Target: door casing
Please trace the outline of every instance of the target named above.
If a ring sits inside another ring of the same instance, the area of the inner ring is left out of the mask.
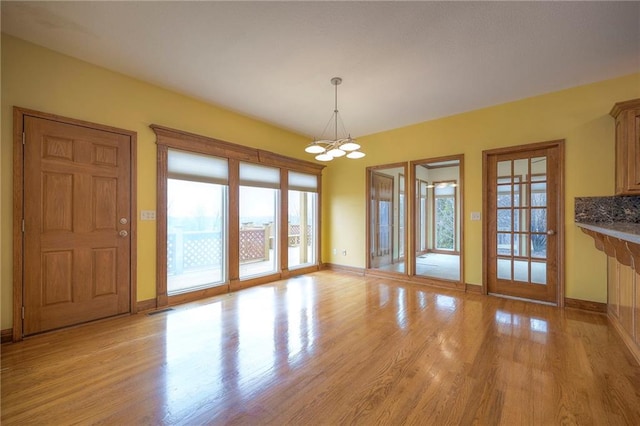
[[[130,313],[137,312],[136,298],[137,294],[137,206],[136,202],[137,174],[137,159],[136,155],[137,133],[132,131],[112,127],[37,111],[19,107],[14,107],[13,182],[13,315],[12,338],[13,342],[23,340],[23,314],[22,309],[24,305],[23,259],[24,253],[23,231],[22,230],[24,214],[23,208],[24,202],[24,154],[23,150],[24,118],[28,116],[104,131],[121,134],[130,137],[130,157],[131,161],[130,174],[130,206],[131,210],[130,227],[130,278]]]

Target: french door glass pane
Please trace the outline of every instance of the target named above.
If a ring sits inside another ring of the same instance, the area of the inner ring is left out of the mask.
[[[226,221],[227,185],[173,179],[167,179],[167,287],[169,294],[173,294],[225,283],[226,248],[225,239]]]
[[[523,261],[516,260],[514,263],[514,273],[513,280],[515,281],[528,282],[529,280],[528,261]]]
[[[546,262],[531,262],[531,282],[535,284],[547,284],[547,273]]]
[[[507,280],[511,280],[512,261],[507,259],[502,259],[498,258],[497,261],[497,278]]]
[[[455,250],[455,197],[442,197],[436,196],[435,200],[436,204],[435,226],[436,234],[436,249],[447,250]]]
[[[531,233],[531,245],[532,257],[546,259],[547,253],[547,234]]]
[[[497,225],[498,231],[504,231],[508,232],[512,231],[512,210],[508,209],[499,209],[497,212]]]
[[[301,266],[315,264],[316,260],[316,255],[315,251],[317,234],[316,217],[316,193],[290,190],[288,194],[288,267],[293,268]]]
[[[277,243],[277,202],[279,190],[271,188],[244,186],[239,186],[239,217],[240,221],[239,244],[240,251],[239,259],[240,279],[276,272],[278,250]]]

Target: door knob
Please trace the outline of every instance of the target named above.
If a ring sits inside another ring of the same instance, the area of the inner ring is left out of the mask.
[[[124,225],[128,223],[128,220],[126,218],[122,217],[119,221],[120,224]]]
[[[128,234],[129,233],[125,230],[121,230],[120,232],[119,230],[119,235],[122,237],[126,237]]]
[[[557,233],[553,230],[548,230],[546,233],[551,236],[551,235],[555,235]]]

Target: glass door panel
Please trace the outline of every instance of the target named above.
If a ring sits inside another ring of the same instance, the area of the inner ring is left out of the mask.
[[[167,288],[169,295],[222,284],[226,282],[226,218],[227,186],[218,184],[175,179],[167,179]]]
[[[317,194],[312,192],[289,190],[288,193],[288,251],[288,268],[295,268],[316,263],[316,252],[315,254],[317,228],[316,223],[316,204]]]
[[[239,257],[239,270],[241,279],[249,277],[269,274],[277,271],[277,246],[278,238],[274,237],[278,235],[277,226],[277,211],[279,190],[265,187],[239,186],[239,205],[240,237],[239,246],[240,250]]]

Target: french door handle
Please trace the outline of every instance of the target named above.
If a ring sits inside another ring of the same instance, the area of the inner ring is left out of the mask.
[[[128,234],[129,233],[125,230],[121,230],[119,233],[120,236],[122,237],[126,237]]]
[[[548,230],[546,233],[551,236],[551,235],[555,235],[556,234],[555,230]]]

